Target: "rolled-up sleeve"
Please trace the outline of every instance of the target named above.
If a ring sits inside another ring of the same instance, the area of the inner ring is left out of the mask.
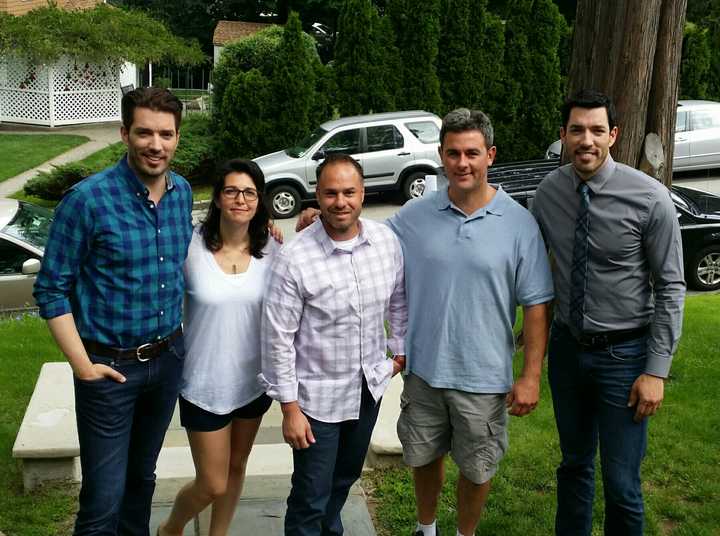
[[[56,208],[43,258],[42,265],[35,284],[33,294],[39,308],[40,316],[45,319],[51,319],[71,312],[71,296],[83,262],[87,255],[92,238],[93,226],[87,199],[80,192],[70,191]]]
[[[299,329],[303,310],[303,301],[298,282],[288,258],[280,250],[273,264],[263,305],[261,346],[262,352],[261,372],[257,378],[270,397],[281,402],[291,402],[298,399],[298,384],[296,370],[296,356],[294,344],[296,334]]]
[[[518,259],[515,282],[517,302],[524,306],[530,306],[548,302],[552,300],[554,296],[553,280],[549,263],[547,250],[538,224],[533,220],[529,223],[527,231],[519,235],[518,252]]]
[[[673,354],[677,347],[681,331],[685,292],[681,235],[675,208],[668,191],[661,189],[657,192],[655,202],[650,206],[646,228],[643,236],[645,251],[652,276],[654,293],[654,312],[651,322],[647,350],[646,373],[661,377],[668,377]]]

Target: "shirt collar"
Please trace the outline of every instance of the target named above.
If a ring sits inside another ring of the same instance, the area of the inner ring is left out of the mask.
[[[149,191],[143,182],[137,178],[137,176],[128,163],[126,153],[120,160],[118,164],[133,191],[137,192],[142,196],[146,198],[149,196]],[[171,191],[175,186],[170,172],[169,171],[165,173],[166,187],[166,192]]]
[[[334,251],[338,250],[332,240],[327,233],[319,217],[308,229],[312,229],[313,236],[320,246],[326,256],[330,256]],[[354,247],[356,247],[364,243],[372,244],[372,238],[371,234],[367,228],[363,223],[363,219],[359,218],[359,231],[358,240]]]
[[[466,216],[471,219],[483,217],[487,214],[492,214],[498,216],[502,216],[509,196],[504,191],[501,185],[497,185],[496,194],[490,202],[485,206],[477,210],[473,214]],[[452,209],[463,214],[465,213],[460,209],[449,199],[448,188],[444,188],[437,192],[435,201],[436,209],[439,211]],[[489,186],[495,188],[494,184]]]
[[[600,168],[595,174],[585,181],[588,185],[593,194],[599,193],[613,174],[617,166],[617,164],[609,153],[606,160]],[[570,172],[570,176],[573,182],[573,188],[577,191],[582,180],[575,171],[573,167],[569,165]]]

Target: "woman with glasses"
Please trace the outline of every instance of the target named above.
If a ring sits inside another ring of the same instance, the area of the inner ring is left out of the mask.
[[[194,230],[185,265],[186,291],[184,326],[187,349],[179,404],[181,423],[187,430],[197,477],[179,491],[169,518],[158,528],[158,535],[182,535],[185,524],[212,502],[212,514],[209,534],[215,536],[226,534],[242,489],[248,457],[263,416],[272,403],[256,379],[260,369],[260,326],[262,299],[269,266],[277,247],[268,232],[269,213],[263,202],[264,175],[253,161],[235,159],[224,164],[213,189],[213,198],[205,221]]]

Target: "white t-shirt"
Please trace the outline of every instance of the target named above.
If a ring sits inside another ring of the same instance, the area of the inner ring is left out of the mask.
[[[271,237],[261,259],[251,257],[247,270],[239,274],[225,274],[205,245],[197,227],[193,234],[184,268],[186,287],[184,314],[184,329],[186,349],[181,395],[190,402],[214,414],[227,414],[259,397],[264,391],[256,379],[260,371],[260,330],[262,303],[269,267],[278,247]]]

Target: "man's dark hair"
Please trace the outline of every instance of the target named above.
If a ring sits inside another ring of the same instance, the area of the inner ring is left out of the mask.
[[[350,165],[357,171],[362,183],[364,174],[361,164],[350,155],[342,153],[334,153],[327,156],[321,164],[316,169],[316,177],[319,185],[320,178],[323,171],[326,167],[342,163],[345,163]]]
[[[174,115],[176,131],[179,131],[183,107],[182,103],[176,96],[166,89],[153,87],[147,87],[145,88],[137,88],[123,95],[121,102],[121,111],[122,123],[125,129],[129,131],[131,127],[134,117],[134,112],[136,108],[145,108],[155,111],[172,113]]]
[[[442,146],[446,134],[450,132],[456,133],[474,130],[480,131],[484,138],[486,147],[488,149],[493,146],[494,138],[494,132],[493,127],[489,118],[486,114],[479,110],[472,110],[465,108],[458,108],[448,113],[443,119],[440,134],[440,145]]]
[[[243,173],[248,175],[252,180],[258,193],[257,210],[249,224],[248,232],[250,240],[250,254],[258,259],[263,257],[262,251],[268,242],[270,214],[265,204],[264,195],[265,180],[263,172],[254,161],[242,159],[234,159],[226,162],[219,167],[213,187],[212,201],[209,206],[207,215],[200,228],[201,235],[208,250],[215,252],[222,248],[223,242],[220,233],[220,210],[215,203],[220,200],[221,192],[225,185],[225,178],[232,173]]]
[[[610,97],[598,91],[591,89],[583,89],[566,99],[561,108],[562,120],[562,124],[563,128],[567,128],[571,110],[576,107],[590,109],[604,107],[607,113],[609,128],[611,131],[617,124],[615,107]]]

